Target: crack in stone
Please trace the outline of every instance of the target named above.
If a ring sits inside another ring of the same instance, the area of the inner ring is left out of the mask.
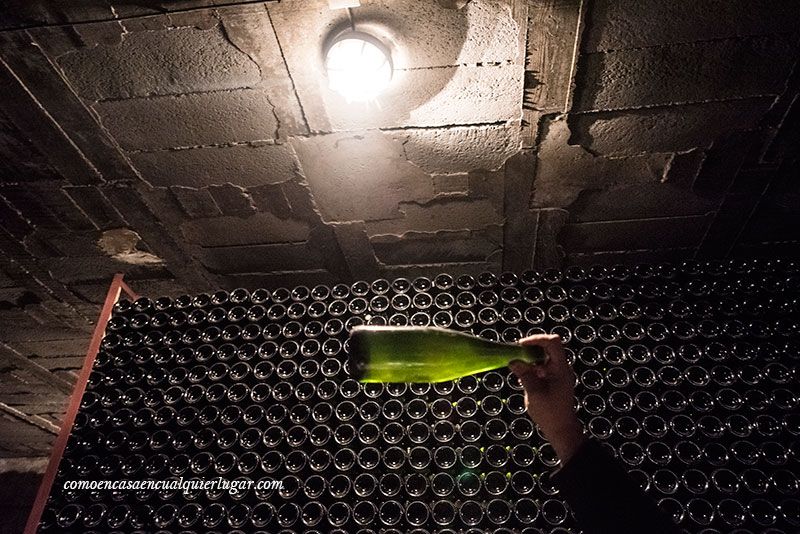
[[[574,116],[579,116],[601,114],[608,114],[610,118],[615,118],[623,116],[630,112],[646,110],[654,110],[672,108],[677,106],[718,103],[733,102],[754,99],[776,97],[781,95],[770,93],[765,94],[759,94],[727,97],[718,99],[709,99],[678,101],[666,103],[650,104],[646,104],[638,106],[601,108],[588,110],[570,111],[567,115]]]
[[[184,91],[180,93],[163,94],[155,93],[150,93],[143,95],[128,97],[111,97],[89,100],[93,103],[122,102],[136,100],[179,99],[183,98],[187,96],[198,95],[219,94],[234,93],[240,91],[255,90],[255,87],[247,86],[238,86],[236,87],[217,89],[190,91]]]
[[[248,57],[253,64],[257,67],[259,74],[259,79],[263,80],[263,70],[259,62],[253,57],[251,53],[243,49],[232,37],[227,27],[218,10],[216,8],[213,12],[214,18],[217,19],[221,32],[222,36],[237,50]]]
[[[303,104],[297,91],[297,87],[287,61],[283,47],[283,46],[275,29],[275,25],[268,7],[265,2],[264,7],[271,28],[273,32],[284,67],[292,88],[293,93],[297,102],[300,112],[302,118],[307,132],[311,132],[310,124],[307,117]]]
[[[444,205],[452,203],[457,203],[461,201],[468,201],[472,200],[469,195],[469,193],[459,192],[448,192],[446,193],[438,193],[429,199],[423,200],[414,200],[402,201],[398,203],[398,209],[404,214],[403,206],[414,205],[421,207],[428,207],[436,205]]]
[[[276,122],[274,137],[277,140],[281,138],[281,134],[282,122],[276,107],[272,102],[268,95],[265,94],[264,97],[271,109],[271,112]]]
[[[154,149],[129,149],[124,152],[131,154],[147,154],[165,152],[169,152],[200,149],[215,148],[225,148],[241,146],[249,146],[255,148],[266,146],[282,146],[283,144],[274,139],[267,139],[263,140],[237,141],[230,142],[179,146],[166,148]]]
[[[399,234],[391,233],[385,233],[369,235],[369,239],[381,239],[412,240],[416,238],[436,237],[457,234],[461,234],[472,238],[475,234],[479,234],[487,230],[496,229],[501,229],[502,225],[494,223],[475,228],[469,228],[430,230],[408,230]],[[492,239],[490,235],[482,236],[494,244],[502,244],[496,240]]]
[[[418,130],[463,129],[478,128],[498,126],[511,126],[519,120],[515,119],[513,120],[502,120],[489,122],[471,123],[455,123],[438,125],[422,126],[409,125],[392,127],[384,127],[359,130],[360,131],[375,131],[375,130],[387,132],[410,130]]]
[[[437,70],[467,67],[500,67],[514,65],[516,61],[513,59],[507,59],[500,61],[492,61],[472,63],[465,63],[445,65],[440,65],[416,67],[397,68],[393,70],[396,72],[408,72],[432,70]]]
[[[250,217],[254,215],[259,212],[257,205],[256,205],[252,196],[246,187],[228,182],[221,185],[234,187],[234,188],[238,189],[242,196],[248,204],[249,208],[249,212],[244,217]]]

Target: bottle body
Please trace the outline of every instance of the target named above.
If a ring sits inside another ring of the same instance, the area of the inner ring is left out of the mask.
[[[532,363],[543,363],[546,357],[542,348],[537,346],[525,346],[492,342],[463,333],[438,328],[365,326],[353,328],[349,344],[352,366],[360,382],[442,382],[506,366],[511,360],[520,360]]]

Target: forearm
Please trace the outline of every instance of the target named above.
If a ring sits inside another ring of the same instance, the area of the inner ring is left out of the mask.
[[[627,474],[619,463],[607,453],[599,443],[590,439],[583,439],[566,462],[562,458],[562,466],[552,477],[560,492],[572,509],[580,525],[586,534],[617,534],[646,532],[650,534],[679,534],[679,529],[657,507],[655,503],[643,492]]]
[[[545,436],[555,451],[562,465],[566,464],[583,444],[587,438],[580,421],[575,417],[564,419],[563,424],[542,430]]]

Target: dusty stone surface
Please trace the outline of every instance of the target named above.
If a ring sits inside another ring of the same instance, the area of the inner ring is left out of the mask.
[[[395,221],[385,220],[371,221],[366,224],[367,231],[370,236],[389,233],[403,234],[410,231],[427,232],[442,230],[459,230],[473,228],[483,228],[488,226],[502,223],[502,213],[497,211],[491,201],[485,199],[477,200],[461,197],[442,196],[427,202],[401,202],[397,208],[402,215],[401,219]]]
[[[171,274],[165,264],[143,250],[139,250],[112,256],[99,256],[68,258],[50,258],[41,260],[42,265],[50,271],[59,273],[59,278],[70,285],[89,282],[106,283],[118,272],[124,271],[131,282],[137,279],[160,278],[171,279]],[[144,244],[140,248],[145,249]]]
[[[466,173],[476,170],[498,170],[504,165],[507,159],[517,153],[520,148],[520,127],[512,125],[508,125],[479,128],[464,127],[441,129],[409,130],[403,145],[407,159],[429,174],[448,173]]]
[[[476,231],[468,230],[455,231],[449,230],[434,232],[408,232],[401,236],[391,235],[377,235],[370,238],[376,256],[381,263],[393,265],[404,265],[420,263],[461,263],[489,261],[501,253],[502,243],[502,233],[499,225]]]
[[[583,51],[614,50],[626,48],[635,48],[674,43],[682,43],[796,31],[800,22],[800,13],[794,0],[706,0],[702,2],[691,0],[658,0],[645,2],[638,0],[599,0],[594,4],[589,17],[590,23],[582,47]]]
[[[223,215],[231,215],[241,217],[246,217],[252,215],[257,210],[252,198],[245,188],[228,183],[226,184],[210,186],[208,190],[216,205]]]
[[[314,269],[323,266],[317,251],[310,247],[305,243],[290,243],[288,244],[277,244],[255,245],[236,247],[223,247],[203,248],[200,253],[200,262],[213,273],[233,274],[252,273],[268,273],[278,271],[293,271]]]
[[[452,174],[432,174],[434,194],[440,194],[442,193],[447,194],[453,193],[468,194],[469,190],[469,174],[465,173],[456,173]]]
[[[672,184],[653,181],[649,182],[584,190],[569,207],[572,221],[579,222],[630,219],[643,219],[655,213],[665,216],[702,215],[716,210],[719,201],[715,198],[701,197],[689,188]]]
[[[146,181],[155,186],[170,186],[179,185],[193,187],[201,187],[216,184],[229,183],[246,186],[280,183],[291,179],[297,170],[294,154],[288,145],[258,144],[237,145],[134,153],[130,157]]]
[[[633,108],[676,103],[698,102],[775,94],[780,94],[796,60],[798,52],[798,36],[766,36],[654,47],[638,49],[626,49],[582,56],[580,90],[573,109],[579,111]]]
[[[402,201],[427,199],[433,196],[430,177],[405,157],[402,141],[390,133],[374,132],[365,132],[361,134],[336,134],[293,140],[292,144],[297,152],[304,173],[324,220],[329,221],[374,220],[397,218],[401,216],[398,205]],[[321,153],[329,154],[325,159],[317,157]]]
[[[545,131],[538,155],[531,202],[532,207],[566,207],[574,201],[584,189],[603,189],[620,185],[653,182],[660,182],[671,155],[658,153],[622,158],[605,158],[595,156],[580,146],[569,146],[570,132],[564,120],[550,122]]]
[[[606,155],[630,155],[654,152],[672,152],[688,150],[698,147],[707,147],[719,136],[734,129],[746,130],[754,128],[767,111],[774,99],[766,96],[751,99],[693,104],[683,106],[614,112],[600,112],[572,116],[569,121],[572,134],[570,141],[582,146],[595,153]]]
[[[205,247],[236,246],[253,245],[275,243],[288,243],[304,241],[308,239],[310,230],[307,224],[297,220],[287,219],[282,220],[268,213],[260,213],[249,217],[220,217],[188,221],[182,225],[181,230],[187,240]]]
[[[567,224],[563,229],[561,241],[566,250],[581,252],[647,250],[654,239],[658,239],[661,248],[669,249],[695,247],[701,242],[712,216],[704,215],[671,217],[578,223]]]
[[[208,30],[186,27],[156,31],[140,31],[121,34],[120,42],[114,45],[100,44],[77,49],[58,58],[58,63],[79,95],[90,100],[100,100],[174,94],[190,92],[227,90],[255,86],[260,82],[259,67],[251,58],[228,40],[220,27],[216,26]]]
[[[185,214],[191,218],[208,218],[217,216],[222,214],[220,210],[210,193],[208,189],[200,189],[181,186],[173,186],[170,189]]]
[[[296,132],[296,128],[281,129],[283,122],[267,91],[245,89],[221,92],[107,101],[96,104],[92,107],[98,112],[102,124],[126,150],[150,150],[262,140],[274,140]],[[152,135],[154,131],[160,132],[158,136]]]

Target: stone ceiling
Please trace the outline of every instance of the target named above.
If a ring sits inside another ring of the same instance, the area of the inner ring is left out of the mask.
[[[370,105],[349,104],[327,89],[319,52],[326,35],[350,24],[346,9],[331,9],[327,1],[235,2],[189,0],[172,2],[11,0],[0,17],[0,364],[0,455],[37,455],[47,450],[111,276],[120,270],[141,294],[175,294],[221,288],[293,285],[436,273],[540,269],[568,264],[612,263],[755,254],[798,255],[798,48],[800,12],[794,0],[364,0],[351,13],[356,28],[380,36],[392,51],[395,72],[391,89]]]

